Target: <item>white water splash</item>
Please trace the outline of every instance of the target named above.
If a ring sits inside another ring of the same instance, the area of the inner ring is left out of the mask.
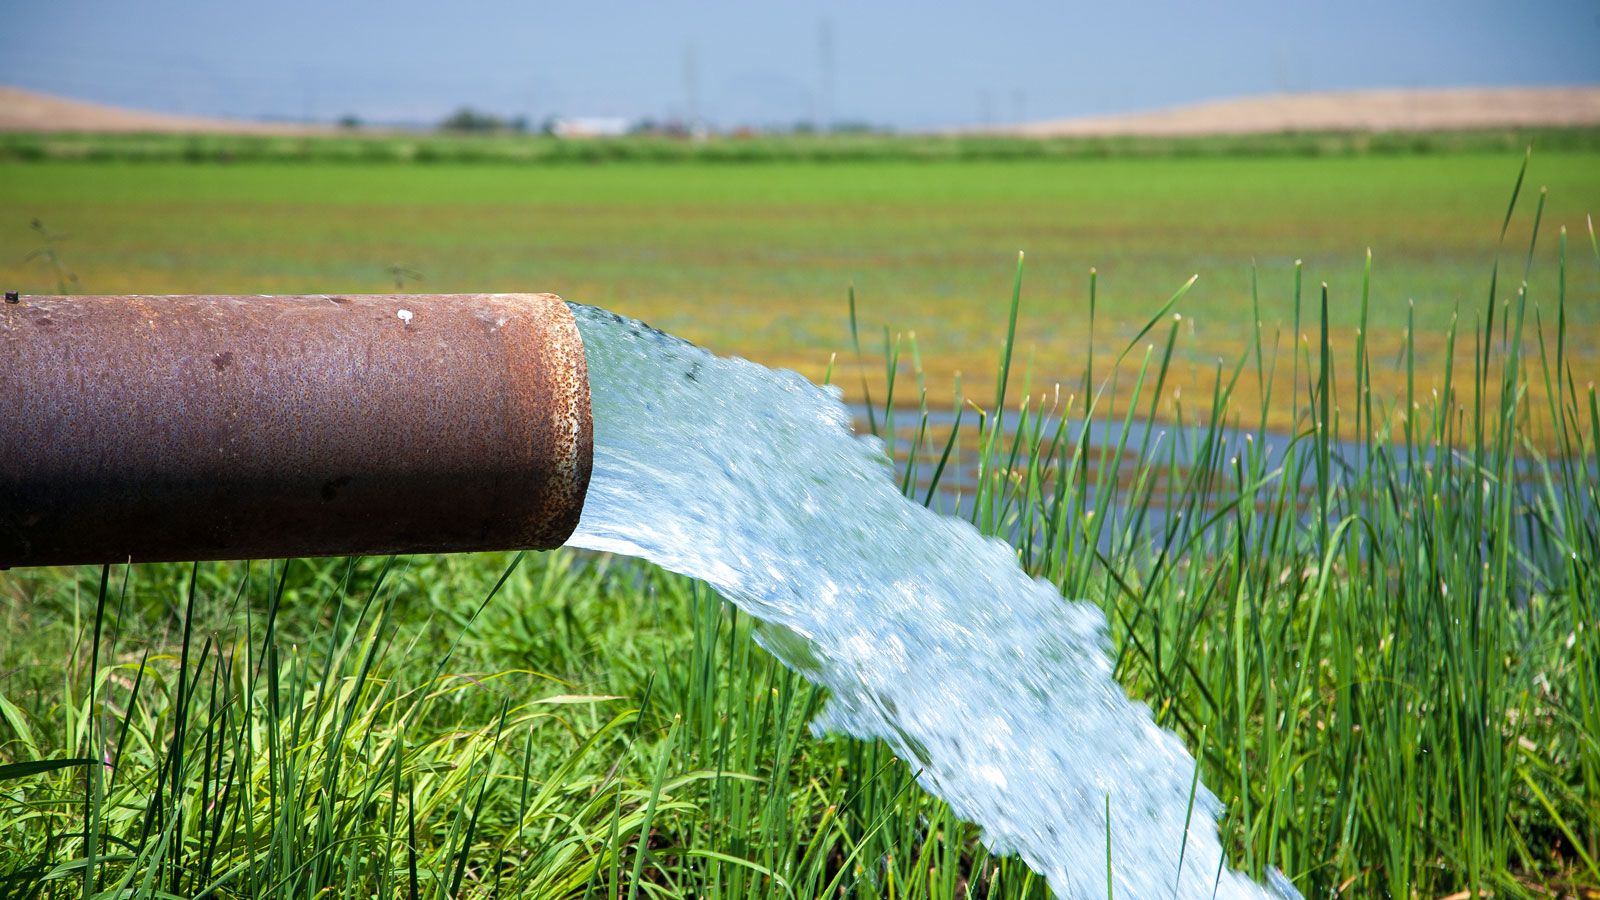
[[[771,627],[760,634],[764,645],[831,693],[831,702],[812,727],[887,741],[958,815],[981,826],[991,851],[1023,857],[1062,898],[1100,898],[1106,893],[1106,807],[1109,794],[1114,888],[1118,898],[1267,898],[1275,895],[1225,865],[1213,820],[1221,805],[1201,786],[1185,842],[1184,830],[1195,763],[1174,735],[1156,726],[1147,707],[1129,700],[1111,676],[1102,613],[1091,604],[1064,600],[1049,584],[1026,577],[1010,547],[902,498],[879,443],[853,436],[838,397],[791,373],[713,354],[603,310],[572,304],[587,354],[595,429],[594,472],[573,546],[632,555],[705,581]]]

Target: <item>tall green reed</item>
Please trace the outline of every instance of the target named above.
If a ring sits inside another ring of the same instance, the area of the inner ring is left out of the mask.
[[[1578,391],[1567,351],[1566,243],[1563,234],[1553,334],[1524,284],[1506,298],[1494,263],[1485,311],[1473,329],[1470,382],[1457,383],[1454,326],[1432,398],[1418,398],[1415,334],[1406,334],[1404,398],[1376,395],[1365,325],[1374,275],[1369,251],[1353,359],[1339,359],[1327,321],[1340,288],[1322,285],[1318,331],[1289,363],[1306,374],[1293,434],[1266,432],[1264,410],[1240,409],[1229,401],[1240,378],[1253,376],[1268,399],[1280,342],[1264,337],[1259,317],[1247,353],[1216,368],[1212,396],[1196,411],[1165,391],[1181,330],[1174,319],[1158,344],[1138,348],[1182,295],[1181,289],[1113,361],[1106,391],[1084,399],[1028,392],[1008,420],[1001,402],[978,418],[969,516],[977,527],[1014,543],[1027,570],[1107,609],[1120,678],[1201,755],[1204,781],[1225,801],[1235,861],[1259,875],[1267,864],[1283,867],[1307,894],[1422,896],[1468,891],[1534,897],[1536,884],[1599,884],[1600,799],[1595,780],[1596,727],[1594,630],[1600,619],[1600,579],[1590,562],[1600,550],[1596,405],[1592,386]],[[1549,408],[1533,409],[1524,399],[1530,377],[1549,384]],[[953,439],[904,453],[947,459]],[[1526,158],[1500,234],[1516,214]],[[1131,386],[1117,383],[1127,359],[1138,365]],[[1104,396],[1127,397],[1116,416]],[[1543,192],[1530,239],[1537,242]],[[1091,357],[1082,384],[1093,386]]]

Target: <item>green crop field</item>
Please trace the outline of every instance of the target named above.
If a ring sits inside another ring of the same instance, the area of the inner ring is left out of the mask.
[[[909,399],[919,363],[936,404],[960,370],[971,406],[949,444],[914,413],[909,466],[954,448],[975,472],[958,510],[980,530],[1012,544],[1025,571],[1105,611],[1114,677],[1182,740],[1222,805],[1221,833],[1232,863],[1259,878],[1278,867],[1308,898],[1592,898],[1600,895],[1600,488],[1594,467],[1600,444],[1600,248],[1585,218],[1600,202],[1600,154],[1535,153],[1497,257],[1520,154],[1002,161],[607,165],[0,162],[0,282],[26,292],[549,291],[639,316],[726,353],[794,366],[854,388],[865,369],[876,404]],[[1049,888],[1019,860],[998,858],[882,744],[809,732],[824,696],[755,643],[751,619],[703,585],[620,556],[557,552],[23,569],[0,574],[0,898],[784,898],[1048,900]],[[1094,445],[1075,386],[1101,380],[1126,371],[1104,420],[1205,419],[1178,441],[1127,428],[1116,445]],[[938,503],[942,465],[903,473],[912,501]],[[1097,897],[1130,861],[1112,848],[1104,872],[1072,873]],[[1281,458],[1264,453],[1268,426],[1297,422],[1298,436]],[[1058,379],[1064,392],[1017,415],[1023,387]],[[1290,364],[1296,258],[1304,261],[1301,338]],[[882,323],[906,335],[898,369],[884,366]],[[863,361],[857,364],[845,291],[856,287]],[[1012,300],[1017,250],[1027,250],[1019,313]],[[1224,427],[1212,409],[1233,409],[1251,437]],[[1094,325],[1089,316],[1089,267],[1097,267]]]
[[[1024,301],[1029,323],[1017,346],[1040,385],[1077,373],[1089,342],[1089,271],[1098,269],[1095,351],[1119,347],[1192,274],[1200,278],[1175,309],[1186,317],[1176,384],[1194,391],[1209,385],[1215,358],[1237,359],[1250,323],[1253,262],[1266,341],[1288,357],[1294,322],[1294,261],[1303,259],[1307,310],[1328,282],[1334,345],[1353,347],[1366,249],[1373,253],[1370,312],[1375,387],[1394,395],[1409,300],[1415,302],[1420,373],[1434,378],[1451,316],[1460,308],[1465,328],[1482,315],[1505,206],[1522,160],[1514,154],[928,162],[617,163],[581,165],[278,163],[222,164],[45,162],[0,164],[0,283],[25,292],[54,292],[63,274],[37,252],[53,247],[74,292],[130,293],[427,291],[546,291],[631,314],[723,353],[796,368],[819,380],[836,350],[843,370],[852,363],[845,292],[855,286],[868,349],[882,347],[881,323],[917,336],[933,404],[949,406],[954,372],[965,372],[971,395],[982,396],[1002,332],[1014,255],[1027,251]],[[1586,215],[1600,207],[1600,152],[1535,153],[1523,202],[1532,211],[1539,186],[1549,187],[1530,285],[1530,298],[1546,310],[1555,302],[1559,229],[1587,244]],[[1578,264],[1568,274],[1574,371],[1582,381],[1600,375],[1600,271]],[[1516,220],[1506,239],[1506,284],[1523,277],[1532,215]],[[835,379],[853,391],[860,378],[843,371]],[[1276,394],[1290,396],[1286,363]]]

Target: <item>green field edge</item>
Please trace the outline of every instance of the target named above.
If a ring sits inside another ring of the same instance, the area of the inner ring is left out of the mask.
[[[0,132],[0,161],[186,161],[195,162],[298,161],[345,161],[355,163],[483,162],[488,163],[588,163],[633,161],[725,163],[886,161],[891,160],[958,161],[1133,158],[1403,155],[1453,153],[1516,152],[1531,144],[1541,149],[1568,152],[1600,150],[1600,124],[1594,126],[1416,131],[1293,131],[1232,135],[1035,137],[983,134],[935,135],[906,134],[720,135],[702,139],[644,136],[572,139],[516,134],[470,135],[439,133],[366,133],[290,135],[33,132]]]

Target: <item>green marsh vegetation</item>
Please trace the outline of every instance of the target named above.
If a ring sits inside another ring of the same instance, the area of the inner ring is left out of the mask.
[[[1199,775],[1228,807],[1223,832],[1236,866],[1281,868],[1308,897],[1583,896],[1600,888],[1600,506],[1594,462],[1600,443],[1600,402],[1577,368],[1584,351],[1573,325],[1596,300],[1579,273],[1600,268],[1593,231],[1549,232],[1550,209],[1522,181],[1498,254],[1479,258],[1494,283],[1443,324],[1409,329],[1399,396],[1377,390],[1375,344],[1338,345],[1332,294],[1302,277],[1303,342],[1251,327],[1222,364],[1196,352],[1185,329],[1194,290],[1147,306],[1107,352],[1080,353],[1076,383],[1105,391],[1051,390],[1016,349],[1040,311],[1005,291],[996,328],[1007,335],[991,390],[969,389],[960,427],[976,450],[926,429],[928,342],[886,340],[885,358],[861,348],[914,426],[896,454],[931,460],[903,477],[917,502],[934,497],[946,452],[979,454],[959,513],[1017,545],[1020,565],[1107,610],[1117,675],[1200,759]],[[0,576],[0,868],[11,896],[1041,897],[1045,888],[1018,864],[995,859],[881,747],[809,734],[804,723],[822,698],[751,642],[749,622],[700,586],[626,559],[558,553],[28,570]],[[1098,420],[1177,422],[1185,438],[1096,447],[1083,439],[1083,414]],[[1356,298],[1361,335],[1388,276],[1381,261],[1335,288]],[[1437,369],[1419,363],[1423,334],[1447,346]],[[1175,391],[1182,367],[1204,370],[1209,389]],[[1544,247],[1554,247],[1554,270],[1520,286]],[[1288,438],[1267,427],[1280,403],[1297,425]],[[1259,278],[1263,306],[1272,290],[1292,296],[1291,280]],[[1113,297],[1104,281],[1093,287],[1098,318]],[[1264,452],[1269,440],[1293,443],[1281,460]]]

